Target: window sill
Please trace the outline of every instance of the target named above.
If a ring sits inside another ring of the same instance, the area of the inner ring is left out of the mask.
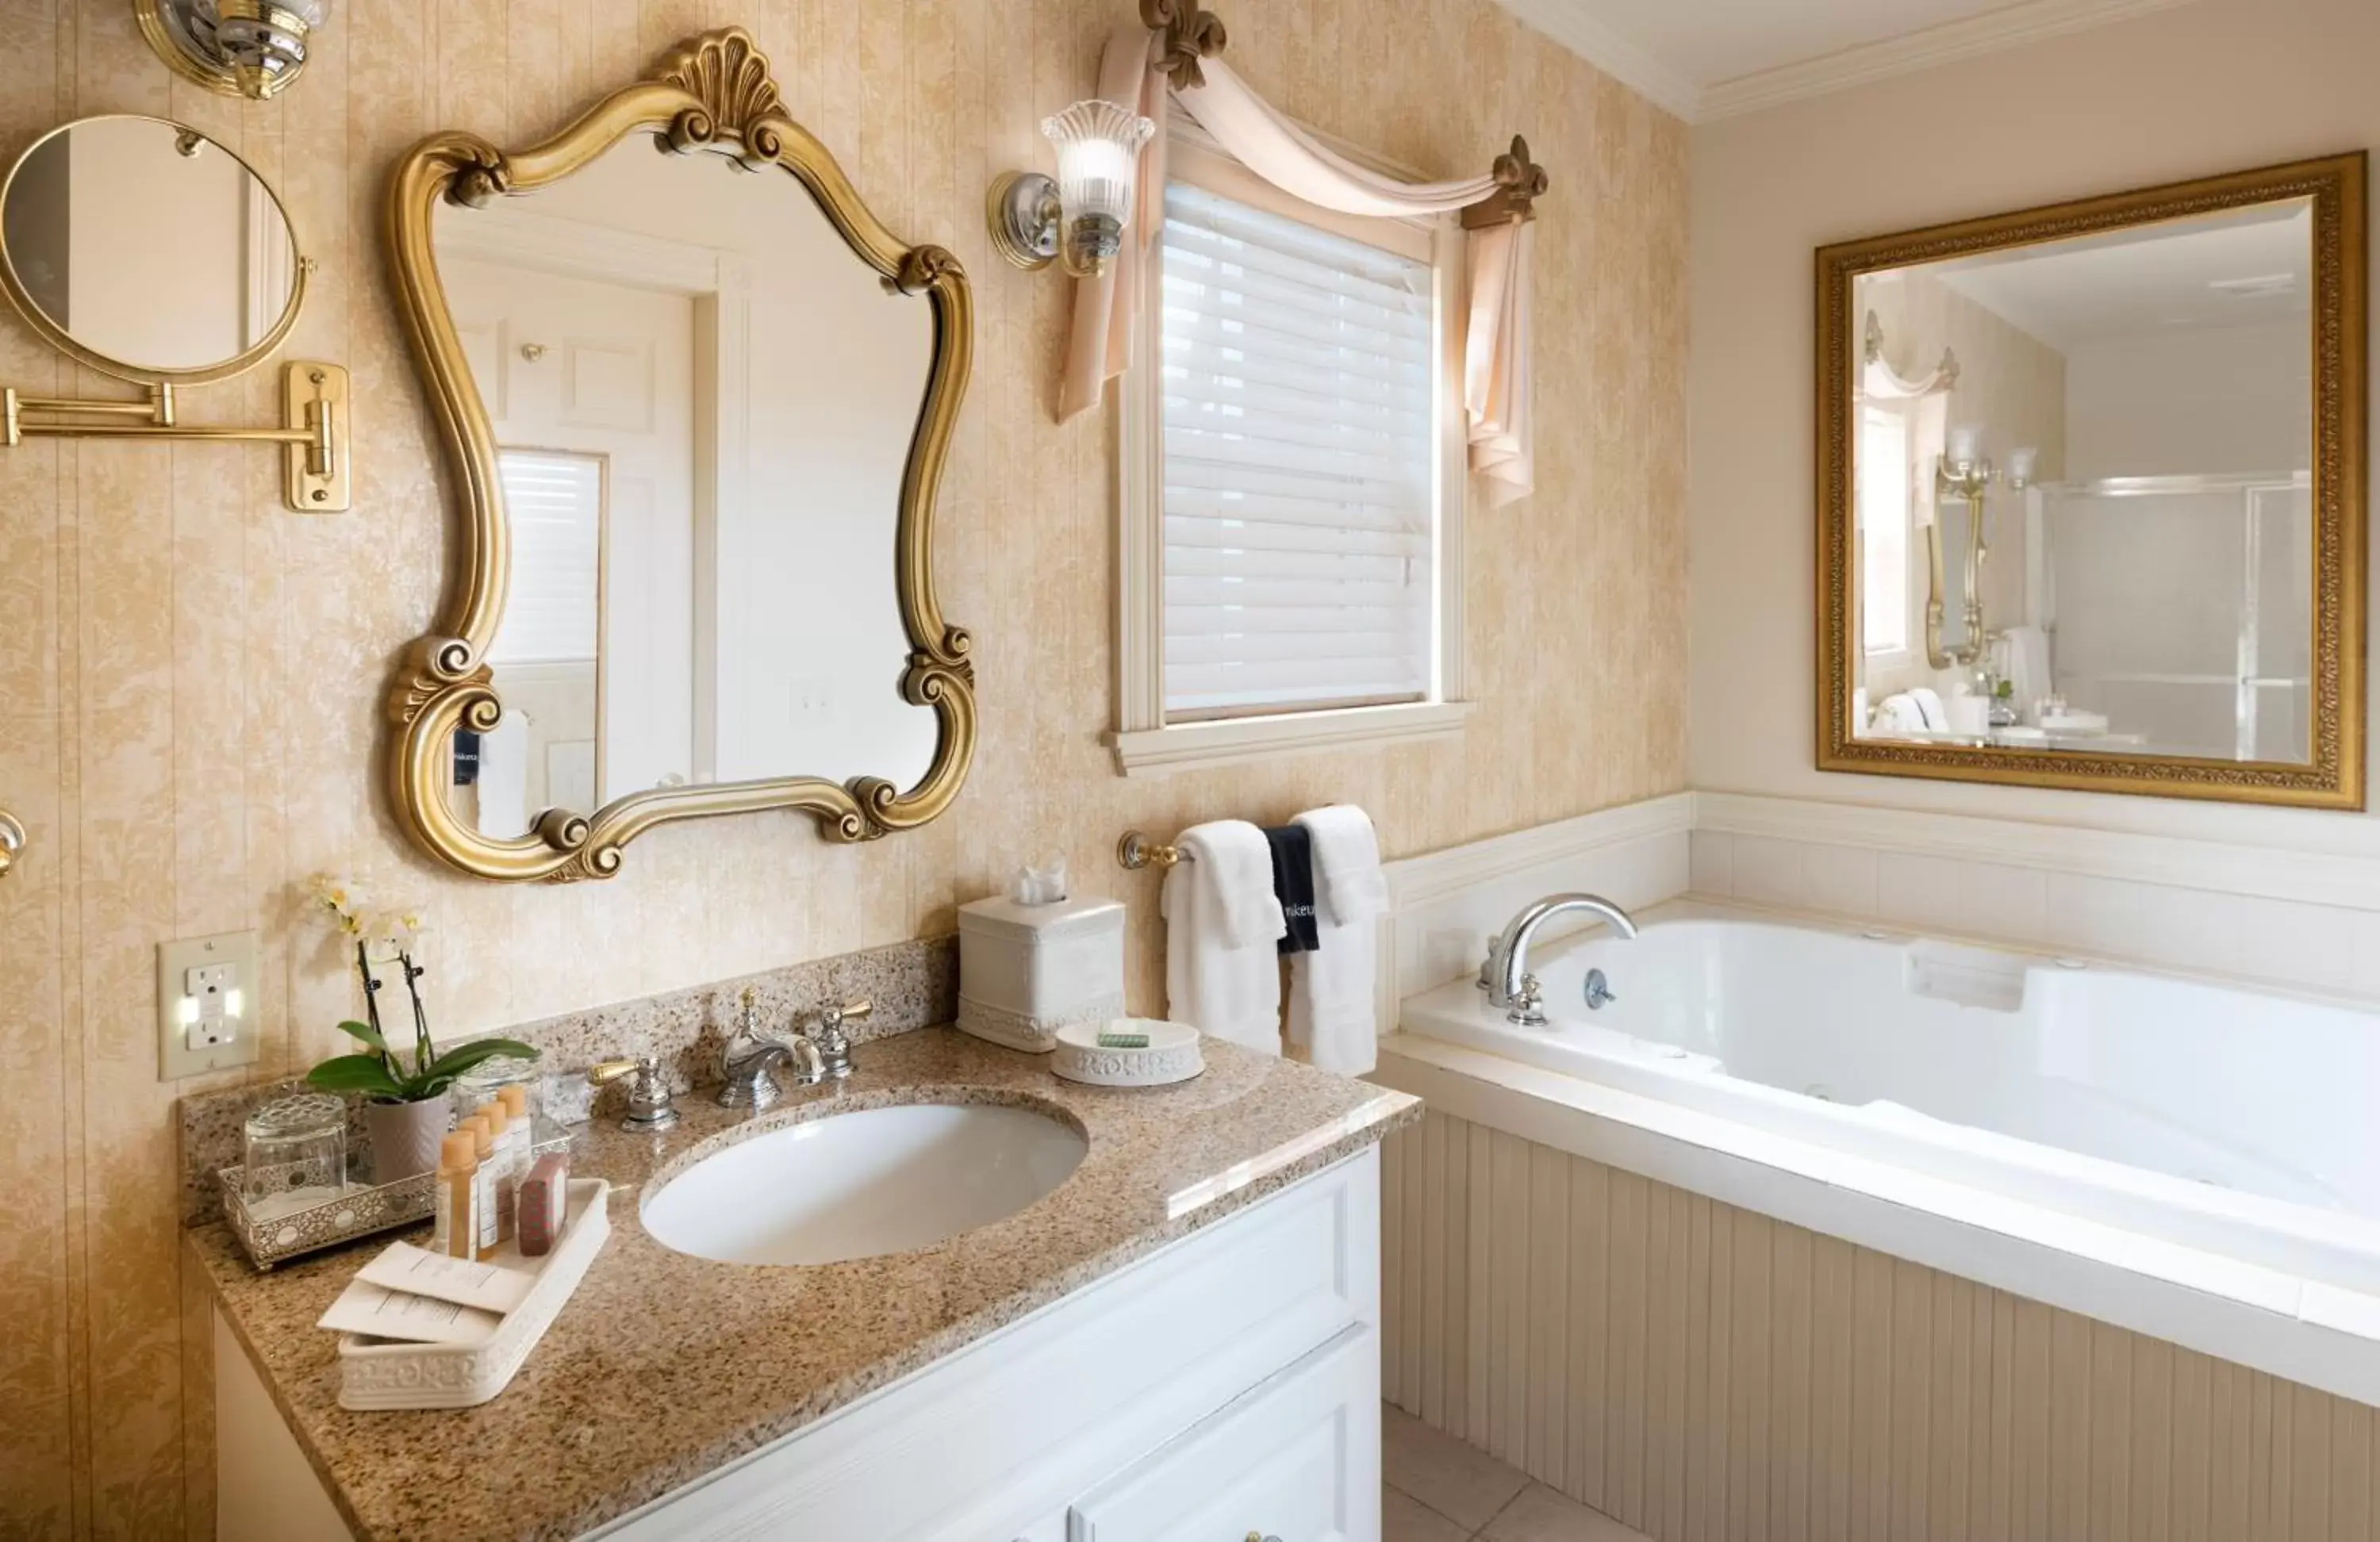
[[[1156,729],[1108,733],[1103,740],[1114,752],[1118,773],[1127,777],[1165,775],[1181,771],[1250,763],[1300,754],[1458,737],[1475,703],[1456,701],[1398,704],[1191,723]]]

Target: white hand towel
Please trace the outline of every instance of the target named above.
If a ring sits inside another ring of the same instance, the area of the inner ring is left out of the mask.
[[[1167,965],[1169,1018],[1259,1052],[1280,1054],[1280,982],[1277,942],[1288,928],[1273,889],[1270,846],[1256,825],[1229,820],[1196,826],[1177,837],[1185,857],[1167,872],[1161,892],[1161,911],[1168,923]]]
[[[1361,807],[1334,806],[1302,813],[1293,821],[1309,832],[1317,873],[1318,950],[1292,955],[1288,1028],[1291,1042],[1305,1047],[1313,1064],[1342,1075],[1360,1075],[1375,1068],[1378,1036],[1375,968],[1378,920],[1390,910],[1374,826]]]
[[[1951,726],[1947,710],[1940,696],[1930,688],[1920,686],[1912,689],[1908,694],[1920,711],[1925,729],[1937,732],[1948,731]]]

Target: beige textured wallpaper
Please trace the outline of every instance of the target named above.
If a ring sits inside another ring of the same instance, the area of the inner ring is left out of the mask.
[[[106,111],[174,115],[237,146],[283,190],[320,273],[291,349],[352,369],[358,457],[355,512],[330,518],[285,514],[265,450],[37,442],[0,456],[0,799],[32,826],[32,856],[0,891],[0,1054],[9,1083],[0,1148],[0,1536],[172,1537],[208,1505],[207,1343],[182,1332],[169,1110],[182,1087],[155,1080],[154,946],[172,937],[256,927],[266,953],[263,1076],[324,1052],[346,988],[294,903],[294,882],[322,866],[373,867],[431,907],[442,1024],[475,1029],[953,927],[952,909],[1023,857],[1064,852],[1084,886],[1129,895],[1136,1004],[1159,1005],[1154,883],[1116,873],[1106,853],[1120,830],[1354,799],[1374,810],[1390,853],[1407,853],[1678,789],[1683,781],[1686,141],[1682,127],[1480,0],[1226,0],[1233,62],[1290,111],[1433,175],[1472,171],[1520,129],[1554,176],[1537,249],[1539,492],[1469,521],[1469,658],[1479,711],[1464,742],[1143,783],[1117,780],[1097,738],[1110,717],[1111,430],[1102,414],[1061,429],[1050,420],[1066,288],[1004,269],[986,250],[979,208],[992,175],[1038,159],[1038,118],[1090,89],[1098,45],[1128,0],[344,0],[307,78],[279,103],[249,106],[177,84],[140,42],[125,0],[0,0],[0,155],[61,119]],[[776,60],[795,114],[818,128],[897,231],[953,248],[979,286],[978,367],[951,466],[940,550],[948,613],[976,631],[985,730],[972,781],[949,819],[861,849],[821,846],[805,819],[760,816],[664,831],[631,847],[625,876],[605,885],[515,890],[456,881],[407,857],[379,797],[378,704],[394,651],[427,622],[445,542],[441,476],[380,266],[377,225],[382,169],[420,134],[462,126],[515,142],[539,134],[686,33],[733,21],[751,26]],[[0,381],[33,391],[105,392],[2,321]],[[189,419],[270,417],[274,382],[266,376],[191,395]]]

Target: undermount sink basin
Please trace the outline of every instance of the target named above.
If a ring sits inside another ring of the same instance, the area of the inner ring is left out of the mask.
[[[1070,1125],[1030,1110],[1005,1106],[917,1104],[853,1111],[787,1125],[724,1147],[686,1170],[643,1201],[639,1213],[646,1231],[673,1252],[744,1264],[816,1265],[918,1249],[1012,1215],[1057,1188],[1087,1154],[1087,1139]]]

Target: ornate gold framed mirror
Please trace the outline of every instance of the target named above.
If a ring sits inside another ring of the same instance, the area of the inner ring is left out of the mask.
[[[425,140],[393,172],[384,232],[399,304],[448,453],[456,504],[451,572],[431,631],[408,648],[392,688],[391,790],[402,820],[421,848],[465,873],[510,881],[610,877],[634,836],[666,821],[775,808],[808,811],[832,841],[862,841],[926,823],[948,808],[968,771],[977,729],[969,637],[941,616],[931,557],[936,496],[971,360],[971,299],[965,274],[945,249],[903,243],[870,212],[826,147],[785,114],[766,59],[741,29],[693,37],[548,140],[511,151],[461,131]]]
[[[1829,246],[1816,251],[1817,765],[1819,770],[2349,809],[2364,807],[2367,274],[2366,155],[2357,152]]]

